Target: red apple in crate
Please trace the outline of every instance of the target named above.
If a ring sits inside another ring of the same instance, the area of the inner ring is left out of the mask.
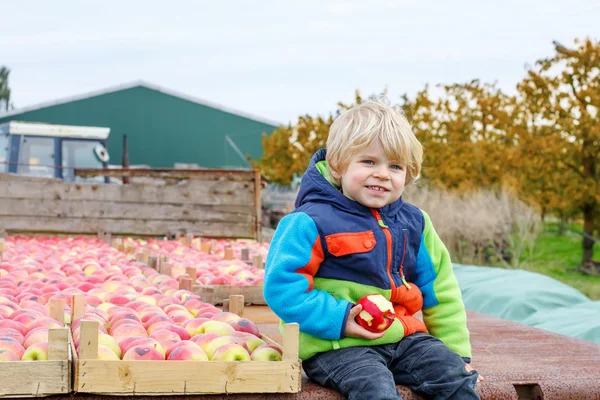
[[[13,353],[18,357],[21,358],[25,351],[24,347],[15,339],[11,337],[0,337],[0,350],[7,350]]]
[[[14,353],[8,350],[0,349],[0,362],[5,361],[17,361],[21,359]]]
[[[273,345],[267,344],[262,344],[252,351],[251,356],[251,360],[256,361],[282,361],[282,353],[281,349]]]
[[[251,361],[250,355],[245,348],[238,344],[224,344],[215,350],[212,356],[211,360],[216,361]]]
[[[104,345],[100,344],[98,344],[98,359],[101,360],[112,360],[116,361],[120,359],[113,350],[112,350]]]
[[[395,318],[395,312],[392,303],[379,294],[363,296],[356,304],[362,306],[362,310],[355,318],[356,322],[361,326],[371,332],[378,333],[387,330],[393,322]]]
[[[198,346],[190,342],[194,345],[186,345],[175,348],[169,355],[168,360],[187,360],[204,361],[208,361],[209,359],[205,352]]]
[[[26,350],[21,358],[23,360],[33,361],[42,360],[48,360],[48,342],[40,342],[32,345]]]
[[[141,345],[132,347],[123,355],[123,360],[165,360],[164,355],[158,350],[153,347]]]
[[[260,332],[257,326],[251,321],[245,318],[240,318],[237,320],[228,322],[236,331],[241,332],[246,332],[258,337],[260,337]]]
[[[23,335],[18,331],[16,329],[8,328],[1,328],[0,331],[0,338],[5,337],[10,337],[14,339],[20,343],[22,345],[25,339]],[[0,327],[2,327],[2,322],[0,322]]]

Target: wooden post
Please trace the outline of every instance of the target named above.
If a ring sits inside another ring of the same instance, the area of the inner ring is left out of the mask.
[[[192,267],[187,267],[186,269],[186,273],[193,281],[195,283],[197,276],[197,272],[196,268]]]
[[[245,263],[250,263],[250,250],[248,247],[244,247],[241,251],[241,257],[242,261],[247,262]]]
[[[261,195],[261,183],[262,177],[259,169],[255,169],[254,180],[254,196],[256,220],[255,225],[255,235],[258,242],[262,242],[262,218]]]
[[[159,271],[161,274],[166,275],[170,277],[172,277],[172,266],[170,263],[166,262],[161,262],[159,266],[160,270]]]
[[[163,263],[168,262],[168,257],[166,255],[162,254],[159,257],[159,263]]]
[[[263,267],[264,269],[262,256],[258,255],[254,255],[256,256],[253,256],[253,264],[256,268],[263,269]]]
[[[63,298],[51,298],[49,301],[49,305],[50,317],[54,319],[63,324],[65,320],[65,314],[66,300]]]
[[[182,243],[187,246],[191,247],[193,238],[194,237],[193,234],[189,233],[187,233],[182,239]]]
[[[81,322],[80,329],[80,337],[79,354],[79,358],[83,360],[93,360],[98,358],[98,341],[99,323],[96,321],[87,321],[85,320]]]
[[[296,323],[289,323],[284,325],[283,340],[283,355],[282,359],[285,361],[297,361],[299,354],[299,325]]]
[[[5,246],[5,239],[1,238],[0,239],[0,263],[2,260],[2,258]]]
[[[205,253],[210,253],[210,243],[206,242],[202,242],[201,245],[201,251]]]
[[[68,328],[53,328],[48,331],[48,360],[68,360],[69,343],[68,342]]]
[[[146,252],[144,251],[140,251],[136,256],[136,261],[137,261],[143,264],[148,264],[148,258],[149,258]]]
[[[213,238],[210,242],[210,246],[209,253],[214,254],[216,251],[216,247],[217,241],[214,239]]]
[[[179,288],[180,290],[184,290],[191,291],[193,282],[191,278],[186,274],[187,275],[182,275],[179,279]]]
[[[231,312],[238,315],[238,316],[242,317],[244,312],[244,296],[242,295],[230,295],[229,300],[229,312]]]
[[[71,323],[75,322],[76,320],[84,317],[85,313],[85,298],[83,294],[74,294],[72,300],[72,308],[71,306],[72,312]]]
[[[232,247],[228,245],[228,246],[225,247],[224,252],[224,260],[233,260],[234,258],[234,252]]]
[[[223,302],[222,307],[222,311],[224,312],[228,312],[229,310],[229,299],[224,299]]]
[[[148,258],[148,266],[158,271],[159,269],[159,261],[158,257],[154,255],[150,255]]]

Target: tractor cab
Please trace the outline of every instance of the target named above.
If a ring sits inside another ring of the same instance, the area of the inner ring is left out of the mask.
[[[108,168],[109,156],[105,146],[111,128],[61,125],[43,123],[11,121],[0,125],[0,172],[40,177],[58,178],[67,181],[94,181],[105,182],[105,177],[83,178],[75,177],[74,168]]]

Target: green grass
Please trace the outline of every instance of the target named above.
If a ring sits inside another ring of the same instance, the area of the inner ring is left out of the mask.
[[[577,289],[593,300],[600,300],[600,275],[587,275],[578,271],[582,256],[582,236],[571,231],[582,231],[581,225],[572,224],[563,236],[557,236],[557,223],[546,223],[542,234],[538,237],[531,257],[523,256],[520,268],[549,276]],[[600,245],[595,244],[593,260],[600,261]]]

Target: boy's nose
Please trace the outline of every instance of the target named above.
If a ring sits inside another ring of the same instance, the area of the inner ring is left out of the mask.
[[[373,176],[378,178],[381,179],[388,180],[390,177],[389,171],[388,171],[387,167],[380,167],[382,168],[378,168],[374,171]]]

